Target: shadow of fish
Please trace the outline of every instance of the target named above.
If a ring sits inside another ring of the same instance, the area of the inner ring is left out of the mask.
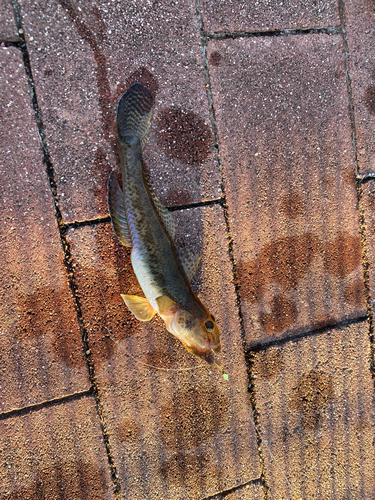
[[[121,243],[131,249],[131,260],[134,271],[145,296],[122,295],[126,305],[139,321],[149,321],[157,312],[163,319],[168,331],[178,338],[188,351],[204,359],[210,364],[216,365],[214,354],[220,351],[219,331],[214,318],[192,290],[190,283],[198,268],[201,257],[188,249],[177,249],[174,243],[175,227],[172,215],[162,204],[154,193],[142,167],[142,153],[146,143],[152,115],[154,100],[149,90],[141,84],[135,83],[120,99],[117,111],[117,145],[120,158],[122,175],[122,191],[115,174],[111,174],[108,181],[108,202],[113,228]]]

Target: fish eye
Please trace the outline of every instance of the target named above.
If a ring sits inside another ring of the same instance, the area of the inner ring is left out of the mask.
[[[206,329],[209,331],[213,331],[214,327],[214,325],[212,321],[206,321],[205,324]]]

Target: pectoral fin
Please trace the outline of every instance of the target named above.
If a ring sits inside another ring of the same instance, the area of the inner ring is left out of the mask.
[[[108,206],[113,227],[116,234],[121,243],[125,246],[130,247],[132,246],[131,238],[127,222],[123,194],[117,178],[112,171],[108,180]]]
[[[178,248],[178,253],[182,263],[184,270],[190,283],[197,271],[201,261],[202,256],[187,248]]]
[[[151,306],[149,302],[146,298],[133,295],[129,295],[121,294],[121,296],[129,309],[139,321],[150,321],[157,311]]]
[[[163,295],[165,296],[160,296],[156,298],[157,306],[158,304],[159,314],[165,314],[171,310],[172,309],[178,307],[178,305],[171,299],[167,296]]]

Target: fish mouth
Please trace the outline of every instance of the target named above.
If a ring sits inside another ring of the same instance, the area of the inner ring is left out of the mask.
[[[220,343],[215,345],[215,347],[208,346],[203,348],[193,347],[185,345],[184,346],[188,351],[197,356],[203,359],[211,365],[217,365],[215,357],[216,356],[214,355],[219,353],[221,349]]]

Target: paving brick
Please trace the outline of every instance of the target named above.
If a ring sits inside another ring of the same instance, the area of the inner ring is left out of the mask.
[[[251,483],[239,488],[234,491],[228,493],[226,492],[214,496],[209,498],[208,500],[264,500],[264,491],[263,487],[258,484]]]
[[[0,445],[2,466],[0,470],[0,496],[2,500],[33,500],[41,498],[72,500],[109,500],[114,499],[113,489],[106,452],[93,398],[86,397],[78,401],[72,401],[44,408],[0,421]]]
[[[217,206],[172,213],[177,220],[177,241],[203,251],[203,264],[193,283],[194,288],[216,317],[221,332],[222,350],[219,361],[230,376],[227,383],[217,370],[190,354],[168,333],[160,320],[154,319],[150,324],[136,321],[121,302],[120,293],[141,294],[130,264],[130,250],[119,246],[109,224],[69,230],[68,236],[71,246],[83,314],[97,375],[98,384],[108,427],[113,455],[117,464],[122,487],[131,499],[196,499],[205,497],[260,477],[257,447],[247,389],[247,378],[230,264],[226,248],[225,224],[221,207]]]
[[[218,124],[223,170],[245,328],[249,345],[259,342],[292,335],[365,314],[365,304],[357,203],[345,76],[345,64],[341,37],[326,35],[299,36],[211,41],[208,47],[208,58],[217,53],[218,64],[211,68],[213,99]]]
[[[82,355],[82,342],[63,258],[63,254],[54,213],[52,198],[42,158],[21,55],[16,48],[1,48],[0,71],[5,76],[0,80],[2,125],[0,133],[0,214],[1,219],[0,236],[1,255],[0,264],[0,349],[2,360],[0,371],[0,412],[42,401],[89,388],[86,363]]]
[[[375,172],[375,149],[373,132],[375,127],[375,54],[374,50],[375,38],[375,33],[373,29],[375,21],[375,3],[370,1],[350,0],[345,2],[346,16],[346,25],[349,53],[349,64],[355,114],[355,122],[357,145],[358,165],[361,173]]]
[[[332,330],[318,336],[314,336],[256,353],[254,359],[255,389],[263,446],[267,479],[270,487],[270,499],[308,498],[312,500],[326,498],[360,498],[365,500],[375,498],[374,468],[375,464],[374,445],[374,387],[370,369],[370,347],[367,322],[363,322]]]
[[[336,26],[340,24],[338,2],[333,0],[327,2],[322,0],[315,1],[307,0],[301,1],[289,0],[279,3],[272,0],[262,0],[254,2],[247,0],[220,0],[213,2],[209,0],[202,0],[202,14],[205,31],[213,32],[250,31],[262,31],[280,29],[289,29],[313,27]]]
[[[25,30],[39,102],[43,115],[49,149],[55,169],[63,216],[68,220],[91,218],[107,215],[106,186],[109,171],[118,165],[114,134],[115,113],[118,99],[127,88],[136,81],[146,84],[156,94],[156,104],[149,142],[144,157],[157,193],[165,204],[177,205],[220,197],[220,179],[209,116],[198,28],[194,4],[185,0],[174,6],[165,1],[150,3],[145,0],[134,2],[72,2],[68,0],[46,1],[23,0],[22,6],[27,15],[24,20]]]
[[[13,10],[11,3],[7,0],[0,0],[0,42],[5,41],[18,41],[19,39],[15,22]]]

